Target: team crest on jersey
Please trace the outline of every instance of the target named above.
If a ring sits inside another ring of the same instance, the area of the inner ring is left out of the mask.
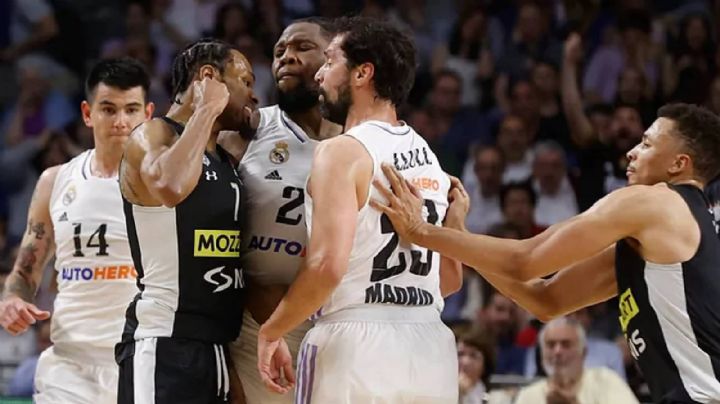
[[[77,195],[76,189],[75,189],[74,185],[71,185],[67,190],[63,196],[62,200],[64,205],[66,206],[72,203],[75,199]]]
[[[290,156],[288,148],[290,147],[286,142],[280,141],[275,143],[275,147],[271,151],[269,155],[270,161],[275,164],[282,164],[288,161]]]

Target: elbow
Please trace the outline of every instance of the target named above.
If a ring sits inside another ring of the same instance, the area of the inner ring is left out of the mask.
[[[327,286],[334,289],[342,281],[345,272],[345,268],[340,261],[329,257],[320,257],[315,259],[309,258],[308,263],[307,270],[313,272],[318,280]]]
[[[174,208],[184,200],[187,195],[182,191],[182,187],[176,184],[161,180],[156,182],[153,187],[155,192],[154,193],[164,207]]]

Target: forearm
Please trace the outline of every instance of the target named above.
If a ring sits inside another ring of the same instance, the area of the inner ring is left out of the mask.
[[[561,82],[561,87],[563,108],[571,131],[572,140],[579,146],[585,146],[593,140],[593,128],[583,110],[583,104],[577,81],[577,68],[573,63],[565,62],[562,67]]]
[[[262,332],[271,340],[278,339],[297,327],[313,315],[327,300],[340,282],[341,277],[330,275],[321,269],[310,267],[300,271],[296,279],[269,319],[262,327]]]
[[[202,161],[217,116],[207,110],[197,109],[188,121],[182,134],[176,142],[156,159],[148,170],[153,178],[164,188],[168,188],[179,192],[187,187],[188,183],[195,183],[199,177],[202,169]]]
[[[42,46],[57,34],[58,30],[57,24],[53,16],[49,15],[39,22],[37,23],[30,36],[22,42],[12,46],[13,52],[17,58]]]
[[[17,259],[12,271],[6,280],[3,295],[3,300],[14,295],[28,302],[32,302],[37,291],[44,267],[47,262],[49,255],[47,241],[43,240],[28,241],[24,240]]]

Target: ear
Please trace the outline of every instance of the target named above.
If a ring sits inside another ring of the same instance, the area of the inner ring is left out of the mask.
[[[91,115],[91,106],[89,102],[85,100],[81,103],[80,107],[83,120],[86,126],[92,128],[92,123],[90,115]]]
[[[677,175],[692,168],[692,162],[691,157],[687,154],[678,154],[672,164],[668,170],[669,174],[673,175]]]
[[[145,112],[146,120],[150,120],[152,117],[155,110],[155,104],[152,102],[147,102],[145,108]]]
[[[198,80],[202,80],[206,77],[213,79],[219,80],[220,78],[219,71],[213,66],[209,64],[205,64],[207,65],[202,65],[198,70]]]
[[[370,63],[364,63],[357,66],[352,70],[351,75],[351,81],[357,86],[363,86],[370,82],[374,77],[374,66]]]

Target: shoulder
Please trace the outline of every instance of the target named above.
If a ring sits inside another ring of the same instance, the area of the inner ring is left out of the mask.
[[[362,143],[352,136],[338,136],[333,138],[320,142],[315,149],[315,158],[323,158],[347,156],[348,157],[359,157],[363,154],[367,155],[367,152]]]
[[[597,213],[618,212],[625,215],[632,215],[641,214],[639,217],[651,216],[657,214],[662,214],[670,210],[676,209],[676,203],[681,201],[679,195],[665,184],[661,183],[652,186],[644,185],[633,185],[618,189],[610,193],[601,199],[588,209],[587,213]]]
[[[161,119],[155,118],[141,124],[133,130],[127,143],[125,153],[125,158],[131,163],[137,159],[141,160],[145,153],[156,148],[170,145],[174,142],[176,135],[171,127]]]
[[[50,190],[54,184],[59,172],[64,165],[55,165],[44,170],[40,176],[37,183],[37,188],[44,187],[48,187]]]

